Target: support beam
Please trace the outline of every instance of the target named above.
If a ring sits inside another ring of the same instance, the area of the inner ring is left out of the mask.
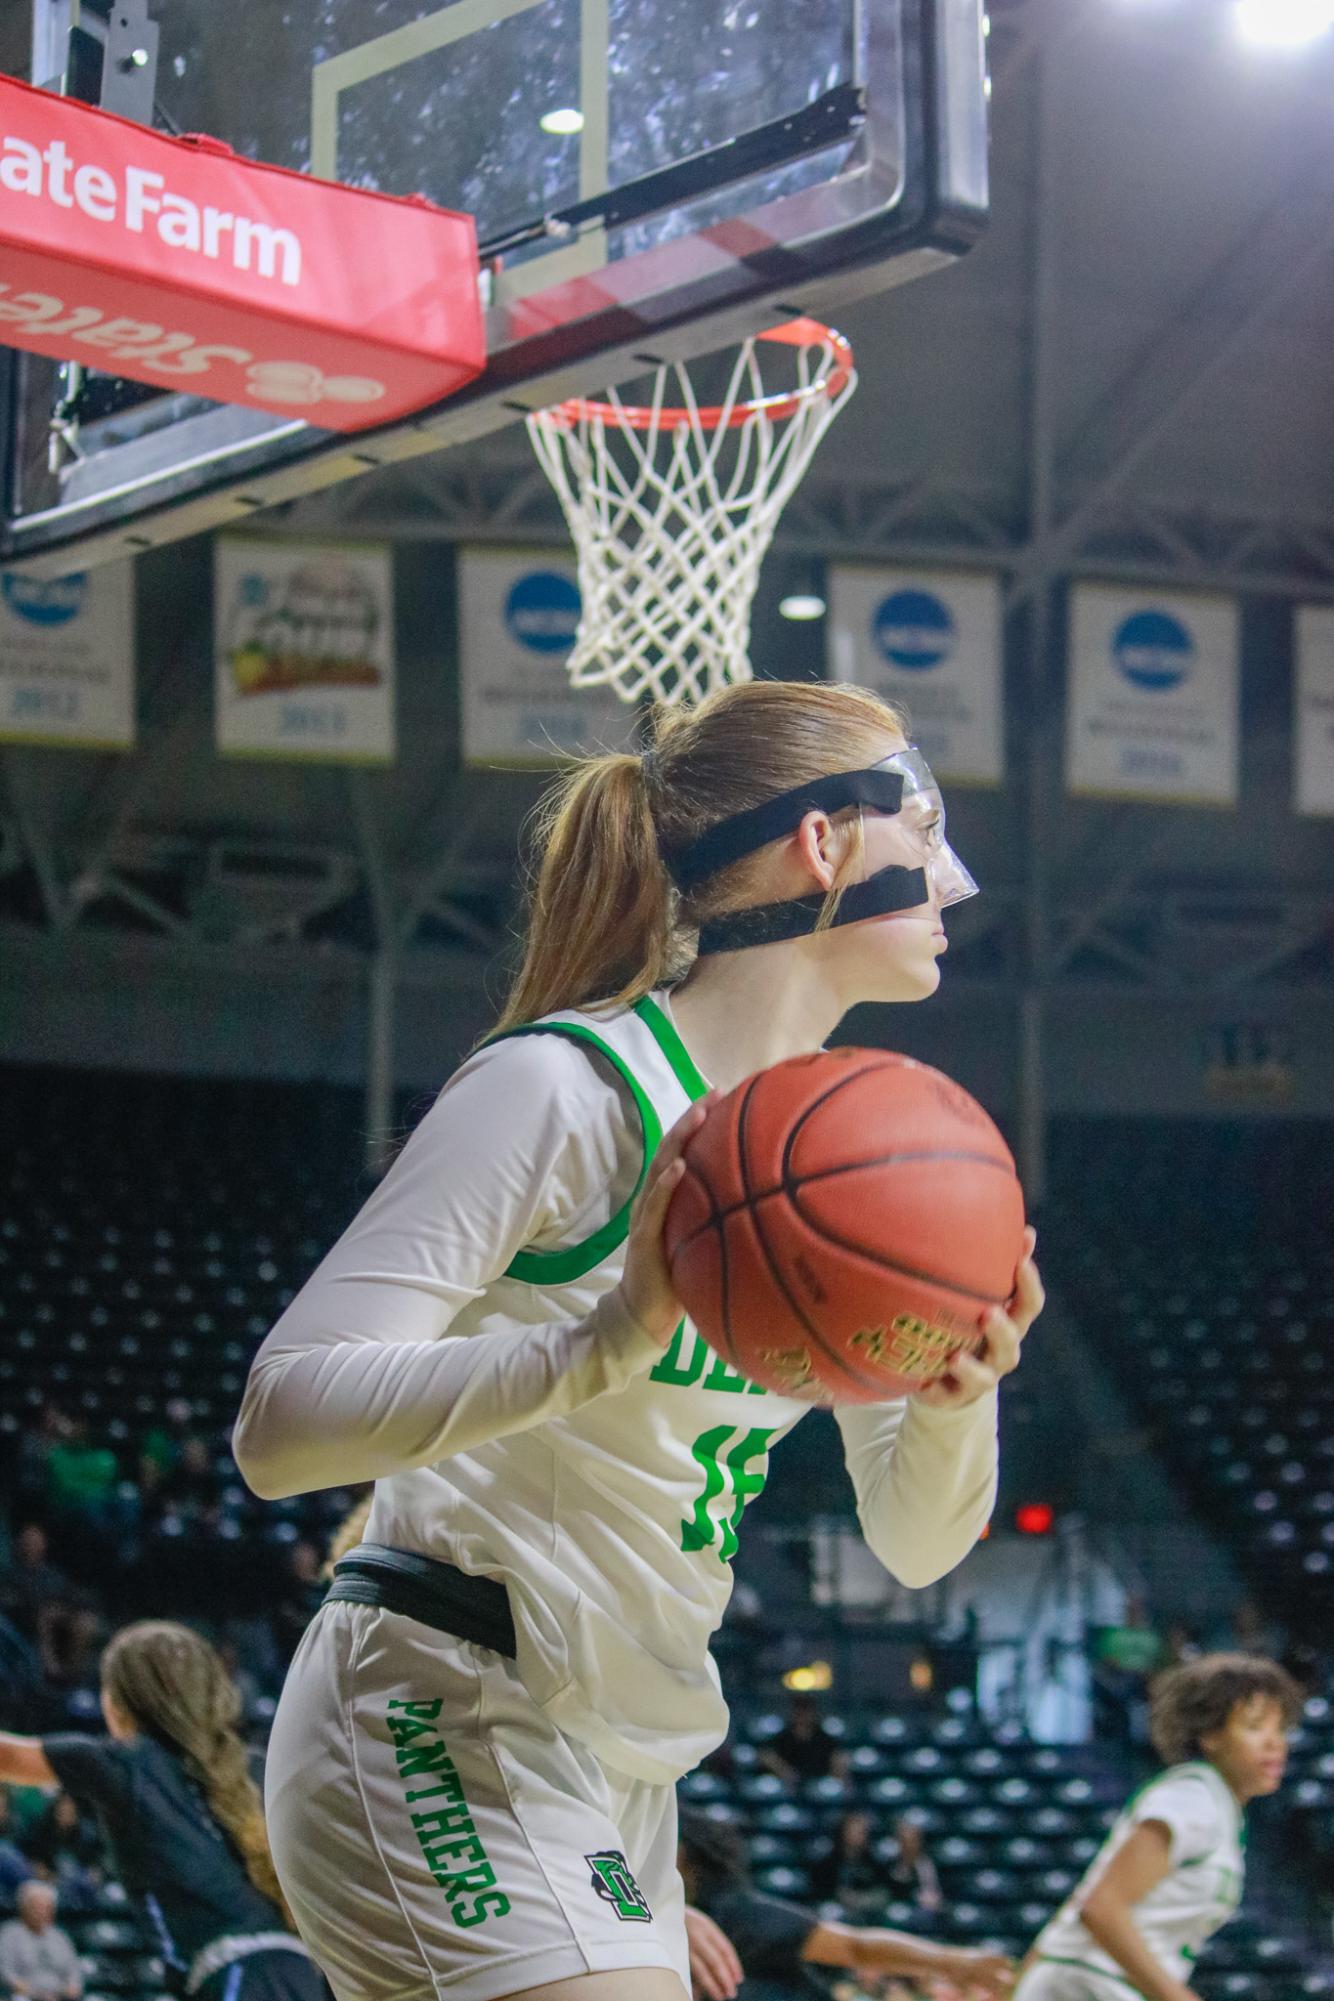
[[[1047,1173],[1046,994],[1050,968],[1049,852],[1052,844],[1052,804],[1059,795],[1061,746],[1053,671],[1054,579],[1048,574],[1032,597],[1021,670],[1026,725],[1020,744],[1024,878],[1023,957],[1017,1038],[1019,1069],[1017,1081],[1019,1166],[1029,1202],[1037,1206],[1045,1198]],[[1050,533],[1053,512],[1055,394],[1052,361],[1057,280],[1052,182],[1056,90],[1049,51],[1036,54],[1033,67],[1033,173],[1028,414],[1030,536],[1038,544]]]
[[[1031,545],[1018,564],[1007,600],[1011,610],[1035,596],[1077,553],[1090,527],[1130,480],[1164,432],[1247,346],[1258,329],[1314,274],[1326,268],[1334,251],[1334,215],[1328,174],[1312,179],[1310,161],[1284,184],[1274,202],[1217,263],[1191,297],[1140,352],[1106,396],[1078,427],[1077,460],[1067,450],[1061,469],[1061,486],[1069,488],[1086,464],[1097,470],[1089,491],[1057,525],[1033,529]]]
[[[387,870],[382,839],[372,808],[365,771],[353,768],[347,775],[375,932],[375,948],[369,971],[365,1092],[365,1161],[368,1172],[378,1177],[388,1166],[393,1140],[393,1102],[398,960],[398,937],[394,894]]]

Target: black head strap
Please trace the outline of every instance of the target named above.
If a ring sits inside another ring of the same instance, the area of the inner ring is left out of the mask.
[[[901,773],[873,768],[830,774],[787,791],[759,805],[716,823],[694,840],[664,852],[663,861],[678,890],[685,893],[727,865],[795,830],[809,811],[835,812],[849,806],[864,805],[893,814],[901,809],[904,780]]]
[[[727,912],[700,928],[698,951],[700,957],[785,941],[814,933],[826,900],[823,894],[817,893],[793,899]],[[832,922],[834,927],[919,908],[928,902],[929,892],[926,871],[889,864],[844,892]]]

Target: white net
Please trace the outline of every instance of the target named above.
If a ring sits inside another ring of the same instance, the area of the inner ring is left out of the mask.
[[[658,367],[648,404],[630,406],[611,390],[605,403],[571,402],[529,415],[528,428],[537,456],[559,497],[575,542],[582,607],[575,645],[566,665],[575,686],[611,686],[627,704],[648,693],[661,702],[695,701],[719,685],[752,678],[748,651],[750,613],[758,572],[782,509],[805,473],[816,446],[857,383],[846,341],[815,321],[798,321],[743,343],[720,404],[701,407],[683,364]],[[765,389],[761,360],[772,363],[779,348],[795,371],[795,386]]]

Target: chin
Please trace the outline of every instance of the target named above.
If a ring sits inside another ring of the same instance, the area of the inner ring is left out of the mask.
[[[907,1004],[927,999],[936,992],[941,982],[939,963],[933,962],[919,969],[895,969],[890,976],[868,979],[860,997],[861,1001],[885,1004]]]

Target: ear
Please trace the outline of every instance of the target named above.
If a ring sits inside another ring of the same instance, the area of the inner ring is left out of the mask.
[[[797,855],[812,878],[812,887],[828,892],[834,882],[842,857],[842,839],[830,816],[825,812],[814,810],[806,814],[792,837]]]

